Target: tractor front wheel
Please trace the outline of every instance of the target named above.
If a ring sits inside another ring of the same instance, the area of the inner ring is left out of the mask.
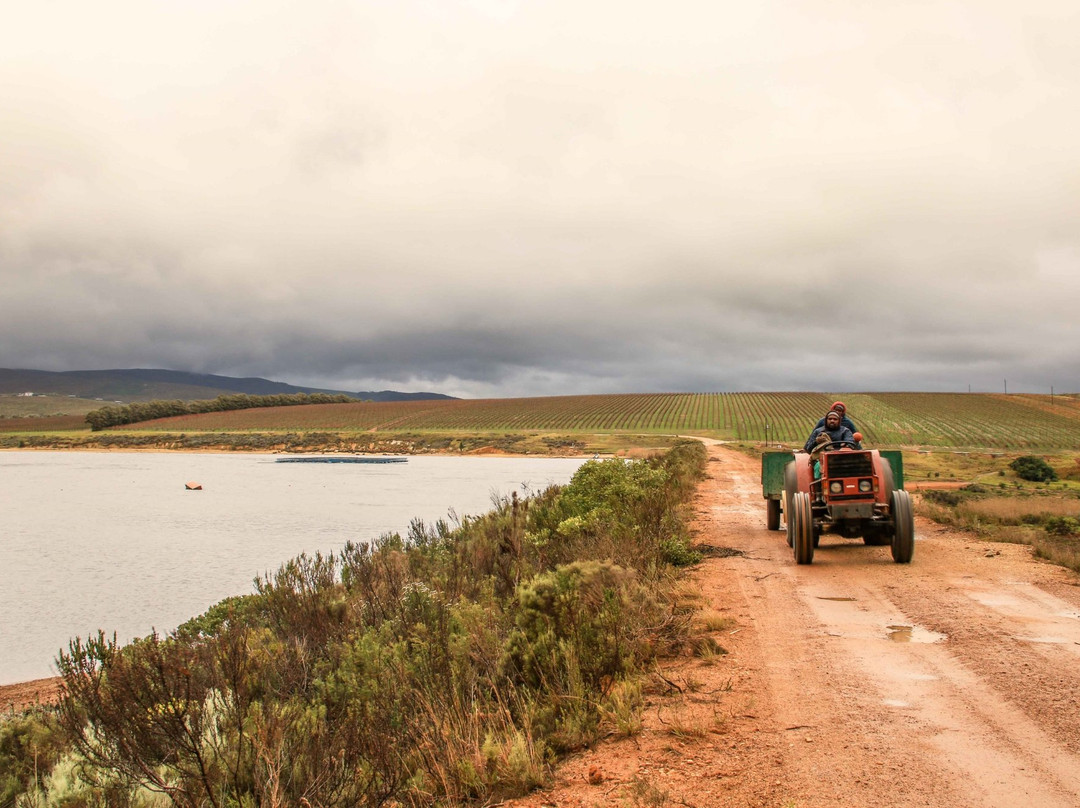
[[[891,499],[892,513],[895,526],[891,547],[894,563],[908,563],[912,560],[914,548],[914,517],[909,494],[903,490],[894,490]]]
[[[796,492],[791,498],[791,511],[788,515],[793,539],[793,547],[795,560],[799,564],[811,564],[813,560],[815,544],[814,538],[813,519],[810,496],[804,492]]]

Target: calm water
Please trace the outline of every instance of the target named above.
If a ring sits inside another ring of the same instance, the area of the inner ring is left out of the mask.
[[[0,452],[0,685],[56,674],[54,657],[74,636],[116,631],[122,641],[157,630],[165,633],[228,595],[252,592],[252,580],[302,552],[338,550],[347,540],[368,541],[390,530],[404,533],[413,517],[432,522],[454,509],[459,516],[490,511],[492,496],[568,482],[581,459],[410,457],[406,463],[382,465],[279,463],[265,454]],[[203,491],[185,491],[186,481],[199,481]]]

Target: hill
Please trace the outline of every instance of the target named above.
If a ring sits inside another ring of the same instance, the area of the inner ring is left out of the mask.
[[[53,396],[71,396],[75,398],[125,403],[177,399],[187,401],[211,399],[223,394],[270,395],[303,393],[345,394],[359,400],[374,401],[447,400],[451,397],[436,393],[408,393],[393,391],[378,391],[354,392],[297,386],[256,377],[242,378],[159,369],[120,369],[56,372],[26,369],[0,369],[0,395],[16,395],[29,392]]]
[[[131,425],[124,429],[178,432],[293,431],[412,433],[594,433],[697,434],[723,439],[801,445],[815,423],[838,396],[833,393],[714,393],[710,394],[633,394],[474,400],[444,400],[353,403],[258,409],[175,417]],[[914,393],[844,393],[843,398],[855,423],[872,446],[1029,449],[1072,449],[1080,445],[1080,396]]]

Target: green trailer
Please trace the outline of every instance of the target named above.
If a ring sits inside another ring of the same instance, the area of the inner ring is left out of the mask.
[[[762,456],[761,475],[762,493],[767,502],[767,525],[770,530],[778,530],[780,525],[780,516],[783,511],[783,500],[785,477],[785,469],[788,463],[793,461],[794,453],[790,451],[765,451]],[[903,463],[902,452],[898,450],[879,450],[880,456],[889,462],[893,475],[893,484],[896,489],[903,489]]]

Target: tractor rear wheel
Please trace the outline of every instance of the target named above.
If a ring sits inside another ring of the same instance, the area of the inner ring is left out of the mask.
[[[778,530],[780,525],[780,499],[769,498],[767,501],[767,528],[771,531]]]
[[[913,512],[909,495],[905,490],[895,490],[892,495],[891,504],[895,528],[891,545],[893,560],[897,563],[909,563],[913,557],[914,545],[914,523]]]
[[[788,515],[793,537],[793,547],[795,560],[799,564],[811,564],[813,559],[815,545],[814,538],[813,519],[810,496],[804,492],[795,492],[791,499],[791,511]]]
[[[892,505],[895,488],[892,467],[887,459],[881,457],[881,479],[880,483],[881,489],[884,493],[884,501]],[[865,544],[869,546],[883,546],[892,544],[892,537],[886,532],[875,531],[864,535],[863,539]]]

